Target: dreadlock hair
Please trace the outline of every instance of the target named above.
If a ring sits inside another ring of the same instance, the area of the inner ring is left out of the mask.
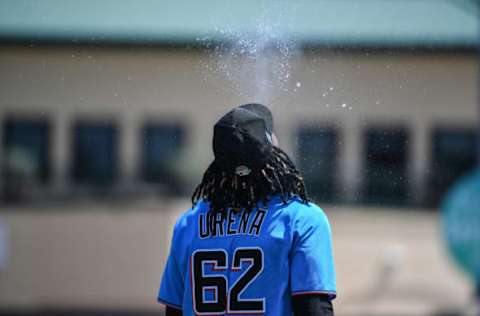
[[[229,208],[236,210],[242,209],[248,212],[255,208],[258,202],[267,203],[273,195],[279,194],[283,202],[286,203],[294,196],[298,196],[304,203],[308,203],[308,198],[303,177],[285,152],[274,145],[272,153],[260,169],[252,170],[250,174],[245,176],[241,176],[231,171],[222,170],[216,161],[212,162],[204,174],[202,181],[197,187],[192,196],[192,204],[194,205],[201,199],[210,203],[210,216],[216,216],[219,214],[224,218]]]

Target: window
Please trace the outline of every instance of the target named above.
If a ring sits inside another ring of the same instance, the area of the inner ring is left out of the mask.
[[[143,130],[143,153],[142,176],[145,181],[159,183],[168,183],[175,186],[174,182],[178,177],[175,176],[175,164],[178,159],[179,152],[184,140],[184,130],[180,125],[172,124],[147,124]]]
[[[373,204],[391,204],[398,205],[406,202],[408,192],[407,183],[408,132],[403,128],[392,129],[394,128],[373,128],[367,130],[365,136],[365,150],[366,154],[365,165],[364,192],[365,202]]]
[[[45,183],[48,179],[50,174],[49,155],[49,136],[50,132],[49,125],[45,120],[25,119],[6,119],[4,127],[4,133],[3,144],[5,156],[4,172],[7,182],[17,179],[39,181]]]
[[[429,204],[434,206],[438,204],[448,189],[461,175],[475,166],[476,144],[476,135],[474,130],[448,129],[434,129],[432,136],[432,146],[431,150],[432,158],[431,175],[429,181]]]
[[[337,132],[334,128],[330,128],[310,127],[311,128],[302,127],[298,132],[297,155],[298,167],[304,176],[309,194],[316,200],[327,201],[332,201],[335,197],[336,190],[335,185],[335,175],[338,137]]]
[[[115,178],[117,170],[117,130],[112,123],[89,123],[83,122],[75,125],[74,130],[73,155],[73,177],[76,182],[102,185],[111,184]]]

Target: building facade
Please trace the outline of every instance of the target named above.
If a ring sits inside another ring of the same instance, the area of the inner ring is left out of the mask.
[[[153,47],[116,47],[4,45],[0,53],[0,106],[3,200],[27,199],[40,200],[84,196],[137,194],[184,195],[189,193],[212,158],[211,143],[213,123],[227,110],[239,104],[258,100],[239,94],[221,74],[208,75],[216,66],[215,57],[208,50]],[[404,205],[436,205],[447,187],[463,173],[475,165],[477,114],[477,83],[478,61],[474,51],[370,52],[345,50],[341,53],[322,50],[305,50],[291,58],[292,88],[287,91],[274,91],[269,105],[274,115],[281,144],[294,159],[305,174],[312,194],[322,201]]]

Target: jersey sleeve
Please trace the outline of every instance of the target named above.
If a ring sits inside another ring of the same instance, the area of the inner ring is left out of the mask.
[[[293,235],[291,255],[290,260],[290,278],[292,295],[313,294],[328,294],[332,300],[336,295],[336,280],[334,264],[330,224],[324,212],[314,204],[310,203],[309,205],[302,205],[298,211],[293,221]]]
[[[182,309],[183,298],[184,292],[184,280],[183,276],[181,272],[181,268],[177,259],[177,255],[175,251],[176,239],[176,228],[174,231],[171,243],[170,251],[163,273],[160,285],[157,301],[163,304],[177,309]]]

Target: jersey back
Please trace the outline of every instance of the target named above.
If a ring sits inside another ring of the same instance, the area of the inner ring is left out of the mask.
[[[285,204],[276,196],[267,205],[259,204],[257,208],[249,212],[228,211],[224,218],[219,214],[214,217],[210,215],[208,203],[201,202],[181,216],[175,225],[170,252],[163,275],[158,296],[158,301],[184,311],[182,315],[225,315],[248,314],[275,315],[292,315],[291,298],[295,295],[318,293],[330,295],[333,299],[336,294],[335,273],[332,253],[330,225],[323,211],[313,203],[306,204],[295,198]]]

